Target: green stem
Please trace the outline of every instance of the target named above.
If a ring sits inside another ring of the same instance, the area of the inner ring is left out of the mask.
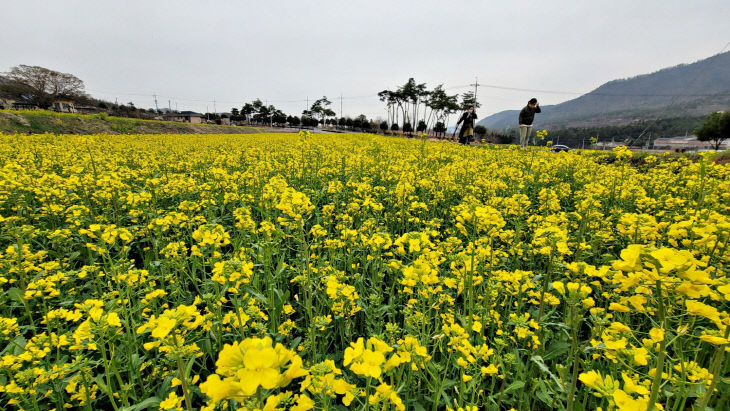
[[[365,394],[365,399],[364,410],[367,411],[369,410],[369,401],[370,391],[371,381],[371,377],[367,377],[366,389]]]
[[[432,401],[433,405],[432,410],[435,411],[440,408],[439,407],[439,402],[441,395],[443,387],[443,384],[446,379],[446,372],[444,372],[444,374],[435,393],[434,394]],[[448,366],[450,362],[452,356],[452,352],[450,352],[449,355],[445,364]]]
[[[575,305],[571,304],[570,308],[571,328],[571,352],[573,355],[573,366],[571,379],[567,397],[567,411],[573,411],[575,393],[575,389],[577,384],[578,369],[578,365],[580,357],[580,353],[584,347],[577,348],[577,326],[575,323]]]
[[[112,370],[116,378],[119,385],[122,396],[122,402],[125,408],[130,405],[128,399],[128,390],[123,381],[117,367],[116,363],[114,359],[114,353],[113,348],[110,343],[109,358],[109,366]]]
[[[540,339],[542,344],[542,329],[543,331],[542,322],[542,318],[544,311],[545,302],[544,298],[547,288],[550,284],[552,267],[553,258],[553,254],[551,252],[548,264],[545,277],[543,281],[541,294],[540,297],[540,303],[537,321],[540,327]]]
[[[84,393],[85,401],[84,405],[87,410],[91,410],[91,400],[89,394],[89,386],[88,382],[86,378],[87,372],[86,374],[85,370],[81,370],[80,373],[82,377],[82,381],[84,386]]]
[[[660,344],[654,378],[652,384],[651,392],[649,401],[647,411],[651,411],[655,409],[659,394],[659,389],[661,385],[662,378],[666,353],[666,336]],[[660,322],[665,331],[667,328],[661,284],[661,280],[656,280],[656,286],[658,303],[659,309],[658,313]]]
[[[118,407],[114,398],[111,385],[111,380],[110,373],[106,371],[105,375],[106,383],[106,392],[115,411],[117,411]],[[106,342],[99,345],[103,360],[107,369],[110,369],[110,364],[107,359],[107,355],[105,346]]]
[[[715,388],[719,379],[718,375],[721,371],[721,367],[725,358],[725,346],[718,346],[716,350],[710,370],[712,377],[712,381],[707,391],[699,403],[697,409],[700,410],[704,410],[713,394]],[[726,339],[730,336],[730,326],[728,326],[723,337]]]
[[[177,361],[178,369],[183,390],[186,407],[188,411],[192,411],[192,407],[190,398],[189,393],[189,389],[187,381],[185,374],[181,356],[178,356]]]

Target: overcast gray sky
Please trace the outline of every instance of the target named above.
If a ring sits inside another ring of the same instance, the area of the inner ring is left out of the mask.
[[[154,106],[153,93],[157,93],[159,106],[200,111],[213,110],[213,99],[219,112],[260,97],[291,115],[300,115],[307,102],[325,95],[334,102],[331,108],[340,114],[340,98],[342,94],[344,116],[385,117],[386,110],[376,97],[379,90],[396,88],[411,77],[432,87],[442,83],[452,95],[468,91],[476,76],[479,81],[480,118],[505,109],[520,109],[530,97],[537,97],[543,105],[562,102],[578,95],[496,89],[489,86],[585,93],[610,80],[652,72],[668,66],[697,61],[718,53],[730,40],[730,1],[722,0],[472,1],[212,1],[106,1],[4,0],[0,6],[0,72],[19,64],[38,65],[79,76],[92,96],[148,108]]]

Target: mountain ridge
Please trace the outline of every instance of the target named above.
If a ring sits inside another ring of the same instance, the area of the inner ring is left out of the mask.
[[[711,112],[730,109],[730,52],[726,52],[692,63],[685,63],[629,78],[615,79],[605,83],[590,92],[571,100],[555,105],[542,106],[542,113],[536,116],[535,126],[548,129],[628,124],[637,120],[642,120],[683,116],[696,116],[705,115]],[[505,110],[482,119],[477,123],[491,129],[516,128],[519,110]]]

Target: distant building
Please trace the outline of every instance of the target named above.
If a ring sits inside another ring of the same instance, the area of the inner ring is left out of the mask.
[[[58,112],[69,113],[76,113],[75,105],[73,100],[67,99],[58,99],[53,102],[50,108],[54,111]]]
[[[14,99],[6,98],[4,98],[0,96],[0,109],[10,109],[13,107]]]
[[[690,136],[682,136],[658,138],[654,141],[654,149],[676,151],[674,150],[689,151],[701,151],[714,149],[714,144],[710,141],[701,141],[697,140],[696,136],[692,135]],[[724,141],[720,146],[720,150],[728,148],[728,141]]]
[[[16,110],[35,110],[40,108],[37,104],[28,100],[22,99],[18,99],[20,100],[15,100],[12,104],[12,108]]]
[[[164,115],[164,119],[168,121],[172,121],[193,123],[198,124],[203,123],[204,115],[202,114],[190,111],[185,111],[178,113],[168,113]]]
[[[85,105],[75,105],[74,107],[77,113],[84,114],[88,114],[104,112],[105,111],[100,108],[95,106]]]
[[[600,141],[596,143],[596,147],[601,150],[610,150],[614,148],[620,146],[625,145],[627,144],[621,141],[618,142],[614,141]]]

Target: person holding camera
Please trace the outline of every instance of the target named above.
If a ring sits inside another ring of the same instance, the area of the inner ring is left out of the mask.
[[[463,122],[463,124],[459,134],[459,143],[463,144],[467,144],[474,134],[473,130],[474,126],[474,122],[477,117],[474,106],[470,106],[467,111],[464,112],[461,117],[457,122],[456,126]]]
[[[529,100],[527,105],[520,111],[519,116],[520,144],[522,148],[526,148],[530,140],[532,125],[536,113],[542,113],[536,98],[533,98]]]

